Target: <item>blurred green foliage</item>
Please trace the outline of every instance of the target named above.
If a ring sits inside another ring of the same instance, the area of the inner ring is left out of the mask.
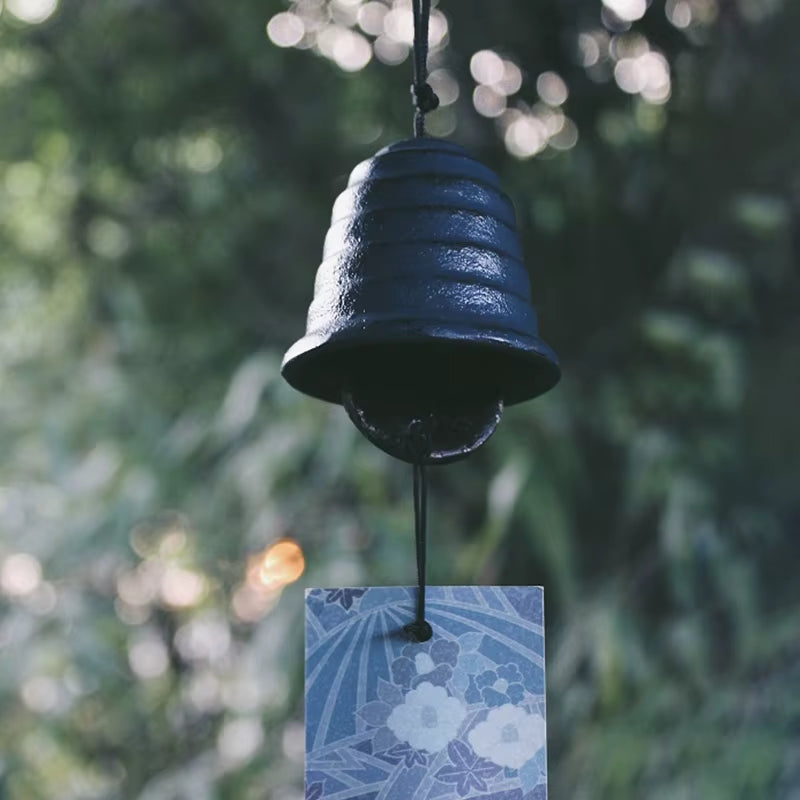
[[[301,330],[332,202],[354,163],[410,131],[409,67],[375,61],[349,74],[316,52],[276,47],[264,27],[286,5],[250,0],[64,0],[45,21],[49,0],[8,0],[0,11],[0,493],[0,796],[12,800],[113,798],[298,800],[302,795],[302,586],[414,582],[409,471],[360,440],[341,410],[298,396],[279,379],[280,354]],[[432,58],[460,85],[460,98],[430,118],[497,170],[517,206],[544,335],[563,359],[564,381],[547,397],[508,412],[498,434],[475,458],[433,474],[431,582],[542,583],[547,593],[551,795],[558,799],[800,798],[800,425],[800,275],[800,6],[788,0],[655,0],[641,18],[625,24],[592,0],[442,1],[450,35]],[[505,148],[502,126],[475,113],[469,57],[481,49],[495,49],[521,67],[523,112],[536,100],[536,76],[554,70],[570,89],[564,108],[580,134],[576,145],[517,160]],[[306,551],[307,571],[272,607],[244,590],[248,558],[281,537],[294,537]],[[670,96],[655,102],[621,91],[614,63],[643,40],[670,64]],[[305,0],[296,7],[347,27],[354,3]],[[607,48],[598,61],[583,34]]]

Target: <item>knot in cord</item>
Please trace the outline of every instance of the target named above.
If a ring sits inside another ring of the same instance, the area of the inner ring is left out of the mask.
[[[414,104],[417,110],[424,114],[435,110],[439,107],[440,101],[438,97],[429,83],[426,82],[421,84],[412,84],[411,88],[411,92]]]
[[[425,114],[436,109],[439,105],[439,99],[430,85],[427,81],[427,65],[430,11],[431,7],[431,0],[413,0],[414,39],[413,43],[414,81],[411,87],[411,91],[416,111],[414,119],[415,137],[421,137],[425,135]]]

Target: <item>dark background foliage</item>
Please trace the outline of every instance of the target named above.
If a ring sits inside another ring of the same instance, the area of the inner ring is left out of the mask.
[[[393,43],[359,32],[357,0],[222,3],[205,0],[8,0],[0,11],[0,573],[3,613],[0,623],[0,796],[18,800],[45,798],[300,798],[302,794],[302,586],[412,583],[414,576],[409,470],[368,446],[336,408],[298,396],[279,379],[280,354],[301,332],[332,202],[354,164],[410,131],[409,67],[353,57]],[[497,171],[516,204],[543,332],[562,358],[565,378],[553,393],[507,413],[499,432],[475,458],[433,473],[431,580],[442,583],[542,583],[547,598],[550,792],[554,798],[795,798],[800,796],[800,492],[800,367],[800,73],[797,68],[800,5],[784,0],[611,0],[442,1],[437,11],[449,26],[432,52],[432,66],[460,97],[431,116],[431,130],[461,142]],[[517,65],[523,80],[495,121],[477,113],[471,58],[488,49]],[[259,590],[247,568],[266,546],[288,536],[306,552],[306,574],[283,591]],[[288,11],[304,23],[304,39],[282,48],[264,34],[267,22]],[[569,95],[547,106],[539,76],[553,72]]]

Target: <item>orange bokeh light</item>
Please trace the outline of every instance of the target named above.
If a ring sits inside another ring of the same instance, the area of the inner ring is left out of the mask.
[[[247,572],[247,582],[250,587],[257,590],[270,592],[278,590],[295,581],[303,574],[305,567],[305,561],[302,549],[296,541],[286,539],[277,542],[265,550],[255,555],[250,559]]]

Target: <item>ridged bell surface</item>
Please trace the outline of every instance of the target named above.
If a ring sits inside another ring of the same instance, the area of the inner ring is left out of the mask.
[[[346,190],[336,200],[308,315],[306,335],[287,351],[282,374],[297,389],[320,399],[345,403],[354,422],[378,445],[406,460],[443,461],[467,454],[485,440],[499,421],[503,406],[529,399],[550,389],[559,379],[558,361],[553,351],[540,339],[512,205],[500,189],[496,175],[456,144],[422,137],[394,144],[353,169]],[[393,443],[405,425],[418,439],[415,445]]]

